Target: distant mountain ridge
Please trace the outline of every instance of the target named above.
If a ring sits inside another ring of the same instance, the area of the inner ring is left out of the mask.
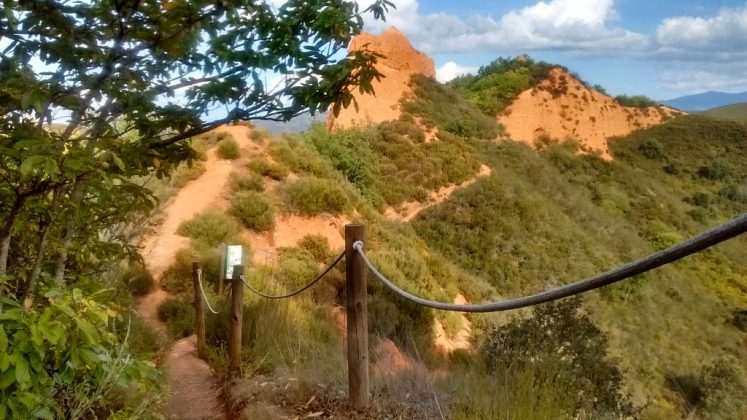
[[[693,112],[703,111],[718,107],[744,102],[747,102],[747,92],[733,93],[710,91],[699,94],[683,96],[682,97],[661,101],[661,103],[665,104],[684,111]]]

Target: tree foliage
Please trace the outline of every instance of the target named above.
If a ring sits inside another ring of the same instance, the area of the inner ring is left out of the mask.
[[[352,103],[354,89],[371,94],[371,81],[381,76],[375,68],[376,56],[362,51],[343,57],[339,53],[362,27],[363,12],[382,18],[391,2],[378,0],[361,12],[355,2],[339,0],[289,1],[279,7],[256,0],[143,2],[131,0],[96,0],[88,2],[32,2],[17,0],[4,2],[5,13],[0,16],[0,45],[4,49],[0,64],[0,244],[0,276],[9,276],[8,290],[18,297],[30,297],[39,281],[55,281],[59,286],[80,277],[81,273],[102,271],[124,254],[134,253],[130,240],[155,202],[150,193],[133,179],[168,175],[179,162],[197,157],[186,139],[235,120],[286,120],[303,112],[325,110],[331,105],[334,112]]]

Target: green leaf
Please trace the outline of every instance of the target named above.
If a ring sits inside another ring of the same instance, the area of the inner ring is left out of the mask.
[[[46,157],[38,155],[34,155],[27,158],[20,164],[19,170],[22,179],[28,178],[40,163],[44,161]]]
[[[44,169],[44,171],[47,175],[52,176],[56,176],[61,174],[59,167],[56,162],[52,159],[51,158],[47,158],[45,162]]]
[[[14,369],[8,369],[3,372],[0,376],[0,390],[4,390],[8,388],[16,382],[16,377]]]
[[[27,384],[30,380],[30,375],[28,363],[26,359],[20,354],[15,354],[15,363],[16,361],[15,370],[15,377],[17,382],[22,385]]]
[[[0,352],[5,352],[8,346],[8,338],[4,328],[1,324],[0,327]]]
[[[5,372],[10,366],[11,361],[12,363],[13,356],[7,353],[0,353],[0,372]]]

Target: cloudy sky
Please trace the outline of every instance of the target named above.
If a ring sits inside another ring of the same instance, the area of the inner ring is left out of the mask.
[[[392,0],[398,7],[390,13],[386,23],[376,22],[366,24],[369,31],[378,32],[393,24],[408,36],[415,47],[433,57],[436,62],[439,78],[446,80],[460,73],[472,71],[499,56],[514,56],[525,52],[535,58],[567,66],[592,84],[600,84],[613,94],[645,94],[656,99],[664,99],[711,90],[734,92],[747,90],[747,1],[742,0],[492,0]],[[371,0],[359,0],[363,5]]]

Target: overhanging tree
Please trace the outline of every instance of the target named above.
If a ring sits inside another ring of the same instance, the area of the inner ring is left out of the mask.
[[[247,0],[204,1],[200,0],[143,1],[133,0],[52,1],[6,0],[0,19],[0,221],[0,285],[22,297],[32,295],[36,282],[46,278],[61,285],[70,277],[71,255],[76,255],[75,268],[113,258],[130,249],[125,236],[112,240],[101,231],[131,221],[131,215],[151,209],[155,203],[149,193],[132,179],[147,174],[167,175],[179,162],[194,157],[187,139],[235,120],[287,120],[300,114],[332,108],[335,113],[353,102],[352,91],[372,93],[371,81],[382,76],[375,69],[376,56],[362,51],[344,57],[340,52],[362,28],[364,12],[381,20],[391,2],[378,0],[361,12],[355,2],[339,0],[292,0],[277,8],[263,1]],[[66,122],[50,129],[58,116]]]

